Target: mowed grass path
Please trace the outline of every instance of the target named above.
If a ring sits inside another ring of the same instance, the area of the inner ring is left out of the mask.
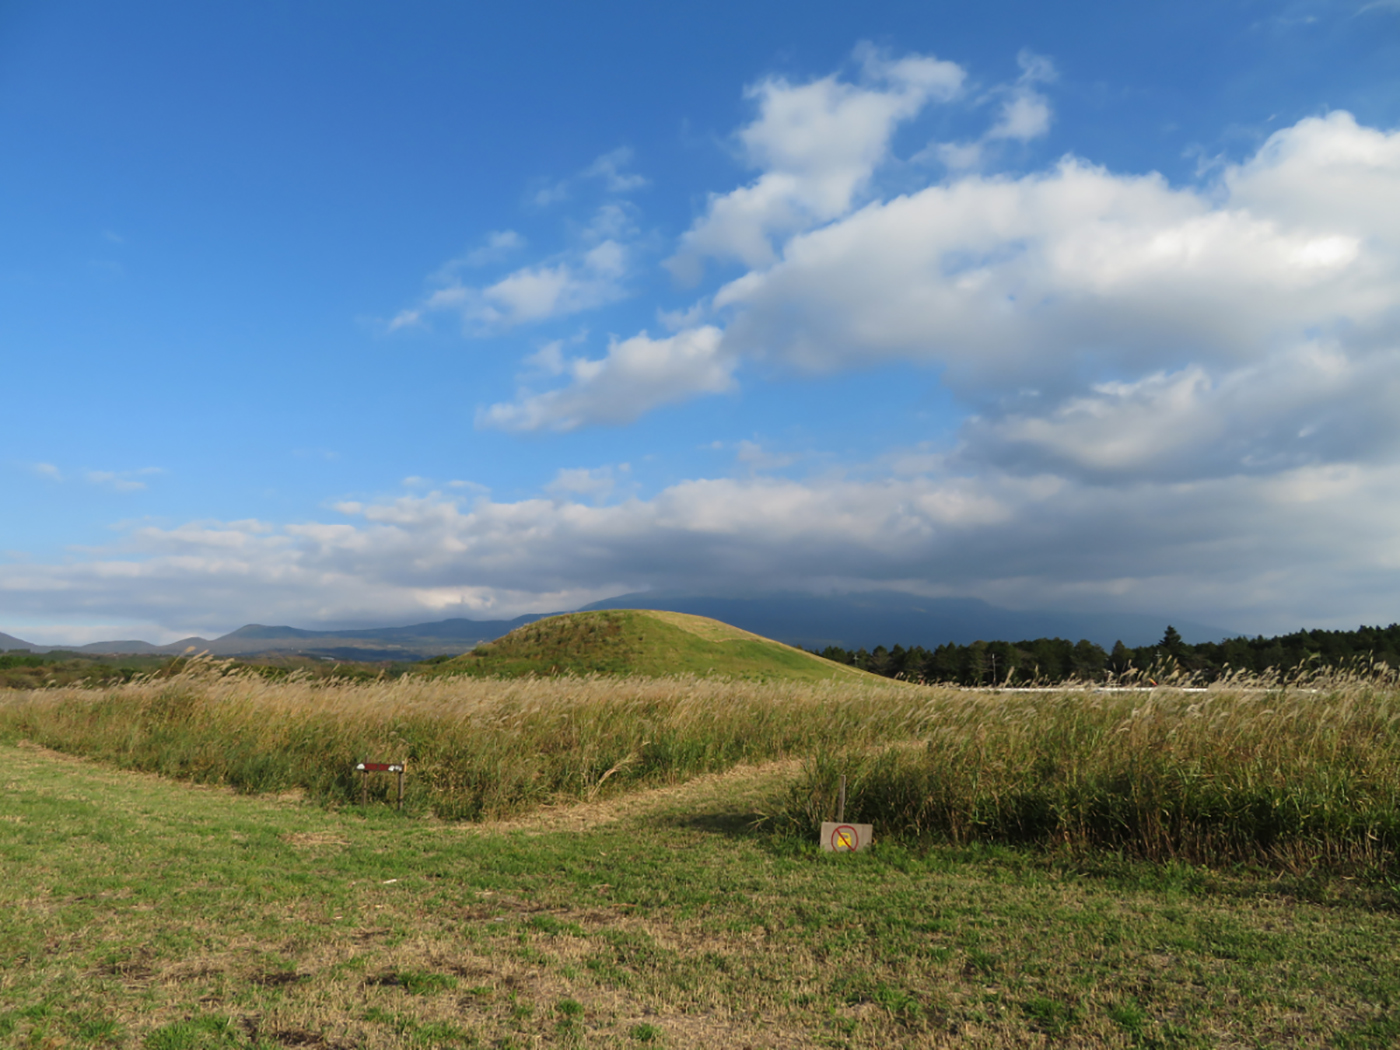
[[[384,807],[338,811],[121,772],[32,748],[0,745],[0,1046],[117,1046],[175,1050],[209,1047],[1005,1047],[1388,1047],[1400,1042],[1400,919],[1392,892],[1338,881],[1307,884],[1101,860],[1089,866],[1003,849],[878,849],[868,855],[835,856],[749,828],[792,779],[791,765],[732,773],[620,801],[500,825],[474,826],[405,818]]]

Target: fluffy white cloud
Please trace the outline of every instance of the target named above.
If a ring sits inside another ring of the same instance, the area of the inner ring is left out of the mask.
[[[617,424],[630,422],[654,408],[702,393],[719,393],[732,388],[735,362],[721,351],[721,332],[711,325],[682,331],[665,338],[653,339],[644,332],[623,341],[614,340],[603,359],[564,358],[556,343],[534,357],[533,362],[569,379],[566,387],[541,393],[523,391],[515,402],[494,405],[478,414],[478,425],[511,430],[572,430],[587,424]]]
[[[1314,342],[1268,356],[1256,365],[1224,370],[1214,379],[1197,364],[1172,373],[1158,372],[1136,381],[1099,383],[1087,394],[1068,397],[1045,412],[1011,411],[990,419],[973,419],[965,429],[964,460],[995,462],[1018,470],[1048,470],[1105,481],[1154,478],[1193,478],[1270,473],[1331,463],[1390,462],[1400,450],[1400,349],[1350,356],[1335,344]]]
[[[788,239],[780,262],[732,281],[714,296],[714,310],[729,317],[721,348],[737,360],[763,356],[811,372],[867,367],[882,360],[906,360],[938,367],[954,390],[982,412],[964,428],[962,461],[1088,476],[1201,478],[1292,469],[1303,465],[1388,460],[1400,441],[1400,247],[1400,134],[1361,127],[1346,113],[1333,113],[1278,132],[1247,162],[1225,168],[1217,183],[1200,189],[1172,187],[1160,176],[1121,176],[1069,157],[1047,172],[1016,177],[968,176],[890,200],[871,203],[848,217]]]
[[[796,85],[782,78],[770,78],[748,88],[745,94],[756,101],[759,116],[736,135],[746,163],[763,171],[755,182],[725,194],[711,194],[705,213],[682,238],[679,250],[666,264],[677,277],[690,283],[699,278],[705,257],[736,259],[751,267],[770,264],[777,255],[772,241],[845,214],[887,154],[895,126],[918,113],[931,99],[950,99],[960,90],[965,73],[957,64],[917,55],[895,60],[867,47],[860,49],[861,83],[846,83],[834,75]]]
[[[1048,58],[1024,50],[1017,56],[1022,73],[1014,85],[1003,85],[992,92],[992,97],[1000,97],[997,109],[997,119],[978,140],[967,142],[935,142],[915,156],[916,161],[938,160],[954,172],[981,166],[997,144],[1009,141],[1025,143],[1048,134],[1052,119],[1052,110],[1048,99],[1035,85],[1054,81],[1058,77],[1053,64]]]
[[[738,354],[777,356],[803,368],[826,370],[897,358],[946,366],[951,380],[966,391],[1062,382],[1092,368],[1133,372],[1198,363],[1257,361],[1273,349],[1300,341],[1310,332],[1343,328],[1368,332],[1395,322],[1400,274],[1396,219],[1376,218],[1400,193],[1400,137],[1358,128],[1344,113],[1279,132],[1250,163],[1228,169],[1218,191],[1172,188],[1159,176],[1120,176],[1069,157],[1048,172],[1015,178],[972,176],[865,207],[848,218],[791,238],[778,265],[733,280],[715,296],[715,306],[733,312],[724,342]],[[1325,162],[1331,184],[1311,190],[1313,170]],[[1337,138],[1356,148],[1354,160],[1337,151]],[[1306,207],[1289,203],[1290,195],[1306,198]]]
[[[691,309],[664,315],[679,331],[676,346],[642,336],[615,344],[603,360],[578,359],[556,369],[571,385],[490,408],[482,424],[532,430],[620,422],[690,395],[727,390],[743,361],[763,358],[801,371],[830,372],[898,360],[930,365],[977,414],[964,429],[961,462],[1022,471],[1060,470],[1078,476],[1212,477],[1390,457],[1400,436],[1400,415],[1389,409],[1400,383],[1400,172],[1400,134],[1360,126],[1345,111],[1308,119],[1274,134],[1255,154],[1201,186],[1173,186],[1158,174],[1123,175],[1068,155],[1049,169],[1013,177],[972,172],[851,210],[874,169],[886,156],[892,128],[931,99],[954,94],[963,78],[959,68],[920,56],[895,62],[868,52],[861,84],[830,77],[799,85],[772,78],[751,89],[760,115],[738,133],[747,159],[764,170],[755,182],[713,199],[670,263],[681,268],[707,255],[731,255],[752,268]],[[1048,60],[1023,51],[1021,80],[1003,89],[998,119],[981,141],[1034,138],[1047,127],[1048,107],[1037,88],[1056,75]],[[706,316],[724,325],[697,327]]]
[[[461,283],[452,273],[445,284],[428,295],[419,306],[402,311],[389,324],[390,331],[420,324],[430,313],[449,312],[460,315],[468,332],[486,332],[573,314],[618,300],[626,294],[624,283],[630,268],[630,247],[609,236],[588,248],[551,262],[522,267],[488,286],[477,287]],[[615,209],[606,208],[599,218],[612,226],[616,220]]]
[[[1027,141],[1045,135],[1049,130],[1051,119],[1051,110],[1047,99],[1035,91],[1025,91],[1014,94],[1002,104],[998,120],[988,132],[988,138]]]

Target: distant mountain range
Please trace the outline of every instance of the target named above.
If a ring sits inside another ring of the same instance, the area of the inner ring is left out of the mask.
[[[946,642],[966,644],[979,640],[1019,641],[1041,637],[1086,638],[1107,648],[1120,639],[1129,646],[1149,645],[1160,640],[1169,621],[1189,643],[1218,640],[1238,633],[1188,620],[1144,615],[1006,610],[973,598],[925,598],[889,591],[825,596],[785,592],[752,598],[730,598],[663,592],[629,594],[590,604],[583,609],[655,609],[707,616],[785,643],[809,649],[835,645],[850,649],[899,644],[931,649]],[[407,626],[331,631],[251,624],[215,639],[191,637],[161,646],[138,640],[99,642],[76,647],[41,646],[0,632],[0,650],[67,651],[91,654],[179,654],[192,651],[227,657],[277,654],[360,661],[418,660],[437,655],[460,653],[553,613],[483,621],[459,618]]]
[[[521,616],[512,620],[477,621],[460,618],[401,627],[330,631],[314,631],[285,626],[248,625],[212,640],[194,635],[162,646],[139,640],[104,641],[78,646],[41,646],[0,632],[0,649],[24,649],[36,652],[62,651],[98,655],[179,655],[190,651],[205,652],[221,657],[275,654],[299,654],[329,659],[362,661],[419,660],[435,655],[458,654],[549,614]]]

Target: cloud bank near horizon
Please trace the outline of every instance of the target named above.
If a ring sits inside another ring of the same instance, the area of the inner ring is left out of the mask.
[[[719,594],[780,590],[839,591],[887,588],[928,595],[973,595],[1007,607],[1169,612],[1253,633],[1387,620],[1400,574],[1392,524],[1400,507],[1400,466],[1298,467],[1271,475],[1109,487],[1056,476],[990,472],[974,479],[936,470],[794,480],[764,475],[684,481],[649,498],[587,504],[558,489],[558,496],[499,503],[483,496],[470,503],[438,492],[371,503],[342,503],[333,519],[279,526],[257,521],[192,523],[174,528],[138,527],[110,548],[66,565],[0,565],[0,602],[12,616],[35,622],[132,621],[173,626],[163,638],[224,632],[249,621],[349,627],[452,617],[491,619],[572,608],[612,595],[655,588]]]

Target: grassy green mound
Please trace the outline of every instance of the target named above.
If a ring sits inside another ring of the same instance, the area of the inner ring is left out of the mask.
[[[658,676],[689,674],[804,681],[870,679],[874,676],[708,618],[680,613],[646,610],[609,610],[566,614],[528,624],[492,642],[479,645],[472,652],[437,665],[439,673],[496,676],[591,674]]]

